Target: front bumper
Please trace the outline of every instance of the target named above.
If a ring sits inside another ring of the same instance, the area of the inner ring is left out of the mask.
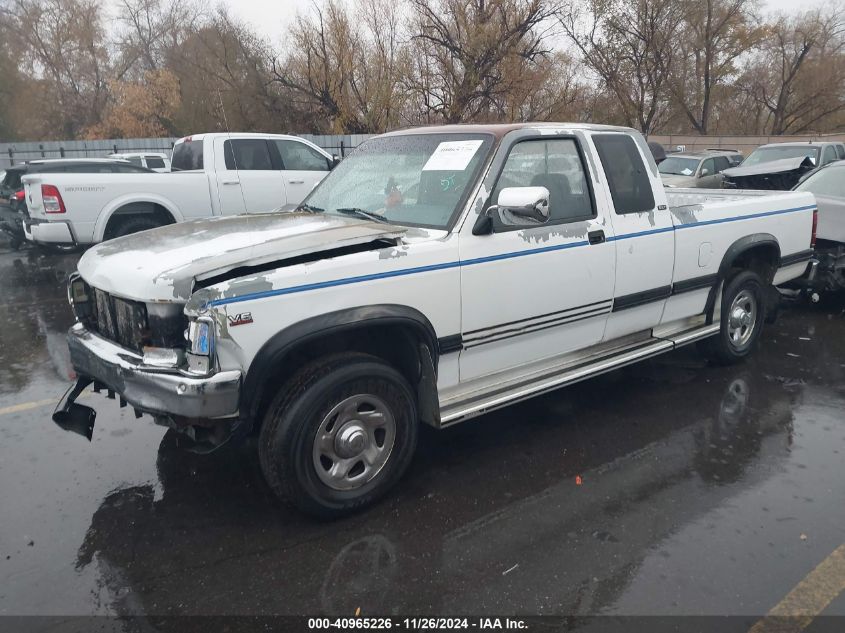
[[[76,245],[76,241],[71,230],[68,222],[58,221],[53,222],[30,218],[26,218],[23,227],[26,239],[35,243],[48,244]]]
[[[81,323],[76,323],[68,332],[68,342],[72,364],[79,374],[116,393],[130,405],[141,411],[157,415],[202,419],[232,417],[238,414],[240,389],[243,374],[239,371],[222,371],[207,377],[198,377],[179,370],[156,368],[144,365],[141,355],[116,344],[86,329]]]

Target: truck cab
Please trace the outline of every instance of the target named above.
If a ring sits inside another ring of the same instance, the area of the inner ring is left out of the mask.
[[[801,276],[810,263],[815,201],[811,194],[664,189],[644,138],[632,129],[609,126],[547,123],[479,126],[441,126],[393,132],[368,140],[332,171],[294,212],[217,218],[130,236],[88,250],[68,291],[77,320],[67,338],[79,381],[58,408],[57,422],[93,433],[93,412],[73,401],[88,385],[120,396],[120,401],[212,448],[240,435],[258,433],[258,458],[271,489],[303,510],[321,516],[339,516],[371,504],[396,484],[412,458],[420,424],[441,428],[694,342],[716,363],[740,363],[756,346],[777,284]]]
[[[25,198],[29,217],[24,226],[26,239],[39,244],[69,246],[87,245],[163,226],[201,218],[268,212],[297,206],[338,162],[336,158],[304,139],[286,135],[241,133],[196,134],[175,142],[169,173],[157,174],[131,164],[127,160],[109,161],[110,165],[122,165],[126,168],[106,170],[98,174],[36,174],[24,177]]]
[[[219,206],[223,214],[260,213],[287,206],[292,207],[300,203],[314,187],[337,163],[337,159],[307,140],[295,136],[242,133],[217,133],[194,135],[180,139],[175,143],[172,156],[172,172],[206,171],[215,175],[213,185],[216,189]]]

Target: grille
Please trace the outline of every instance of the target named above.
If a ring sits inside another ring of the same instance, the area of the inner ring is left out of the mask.
[[[187,318],[182,311],[182,305],[176,305],[162,314],[149,314],[145,303],[116,297],[102,290],[93,288],[85,283],[85,290],[74,303],[74,309],[77,319],[92,331],[127,348],[140,352],[147,346],[173,348],[183,347],[185,343],[184,333],[188,324]]]
[[[104,337],[126,347],[140,352],[149,337],[146,308],[143,303],[116,298],[101,290],[94,289],[95,307],[94,314],[96,321],[96,330]]]

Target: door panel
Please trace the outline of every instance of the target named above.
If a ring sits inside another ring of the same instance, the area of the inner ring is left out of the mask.
[[[671,292],[674,257],[674,228],[664,196],[660,201],[663,208],[659,208],[654,196],[655,191],[661,191],[659,179],[647,168],[642,153],[631,136],[625,134],[603,133],[590,136],[597,150],[604,175],[600,189],[613,205],[613,211],[610,215],[615,234],[616,274],[613,311],[608,320],[603,340],[608,341],[656,326],[660,321],[666,301]]]
[[[600,342],[611,303],[614,281],[612,232],[596,209],[576,141],[572,138],[528,139],[513,145],[490,198],[495,203],[502,188],[517,186],[545,186],[549,191],[550,220],[542,225],[518,228],[494,221],[494,234],[477,236],[466,234],[461,236],[462,332],[464,348],[460,356],[460,379],[462,383],[495,373],[588,347]],[[597,243],[590,244],[590,233]]]
[[[221,139],[225,166],[217,172],[218,185],[222,211],[226,216],[245,212],[256,213],[271,211],[283,205],[284,201],[284,193],[283,184],[272,164],[267,141],[263,139]]]
[[[709,188],[707,189],[719,188],[720,182],[720,177],[716,170],[715,162],[713,158],[709,158],[704,160],[701,167],[702,171],[705,169],[708,171],[708,175],[700,177],[698,186],[701,188]]]
[[[298,205],[310,192],[328,173],[330,166],[328,159],[308,145],[299,141],[288,139],[276,139],[271,141],[272,146],[278,154],[282,168],[282,176],[287,198],[286,205]]]

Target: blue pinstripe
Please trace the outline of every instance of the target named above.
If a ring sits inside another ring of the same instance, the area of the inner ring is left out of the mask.
[[[265,291],[251,293],[235,297],[217,299],[209,302],[209,306],[218,306],[271,297],[291,294],[330,287],[347,285],[369,281],[405,276],[421,273],[462,267],[580,247],[589,245],[588,240],[569,243],[464,260],[377,273]],[[721,219],[701,221],[674,226],[609,237],[607,242],[618,241],[689,228],[759,218],[816,209],[815,205],[806,206]]]

